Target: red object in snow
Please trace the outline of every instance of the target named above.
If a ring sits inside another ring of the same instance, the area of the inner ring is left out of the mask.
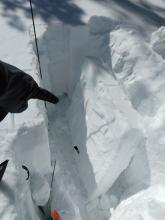
[[[54,220],[62,220],[60,216],[56,210],[53,210],[52,212],[52,216]]]

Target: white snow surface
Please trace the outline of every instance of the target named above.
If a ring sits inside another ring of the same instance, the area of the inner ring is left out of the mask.
[[[131,219],[138,220],[145,220],[145,219],[149,220],[153,220],[164,219],[165,213],[165,189],[163,185],[155,185],[146,190],[139,193],[122,202],[117,208],[110,219],[113,220],[127,220]]]
[[[55,93],[60,99],[60,103],[55,106],[47,103],[46,110],[42,102],[34,100],[29,102],[29,109],[21,114],[9,115],[0,125],[0,161],[10,159],[9,165],[0,186],[0,219],[5,220],[11,219],[34,220],[43,219],[43,215],[38,206],[44,206],[47,214],[56,209],[64,220],[157,220],[164,219],[165,214],[164,199],[165,170],[164,129],[165,120],[164,116],[165,108],[164,102],[165,74],[165,57],[163,15],[164,5],[162,0],[156,1],[117,1],[107,0],[103,1],[83,0],[76,0],[55,4],[54,16],[49,21],[40,16],[35,8],[36,15],[35,19],[42,70],[42,81],[39,75],[31,18],[21,10],[30,8],[26,1],[22,0],[20,2],[14,1],[17,10],[7,10],[8,17],[4,15],[4,2],[0,3],[1,45],[1,59],[17,66],[34,77],[40,85]],[[64,14],[73,7],[73,14],[81,9],[83,12],[81,18],[83,24],[74,25],[70,16],[67,23]],[[56,164],[52,190],[50,189],[53,166],[56,160]],[[28,166],[30,173],[30,179],[26,180],[27,174],[22,165]],[[75,150],[74,146],[78,147],[79,153]]]

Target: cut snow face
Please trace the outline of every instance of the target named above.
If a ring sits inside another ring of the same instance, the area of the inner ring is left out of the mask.
[[[68,98],[62,99],[55,111],[52,106],[48,106],[50,138],[52,160],[57,159],[57,167],[51,202],[52,208],[55,206],[61,211],[63,219],[108,219],[110,215],[109,208],[118,204],[122,193],[116,195],[116,191],[110,192],[111,187],[118,183],[121,175],[123,180],[130,178],[130,182],[124,181],[130,186],[132,181],[132,185],[136,184],[137,179],[146,176],[142,187],[130,190],[130,194],[139,190],[148,184],[149,180],[149,173],[147,161],[145,165],[147,171],[137,178],[132,176],[136,169],[136,165],[140,160],[134,155],[145,153],[145,139],[143,133],[141,116],[133,109],[130,101],[123,91],[116,79],[112,70],[111,61],[111,55],[109,45],[109,32],[113,30],[114,26],[114,22],[108,18],[102,17],[92,17],[86,26],[71,27],[58,22],[49,26],[40,42],[42,50],[41,63],[44,64],[45,74],[43,83],[57,95],[68,94]],[[75,151],[74,146],[78,146],[79,154]],[[147,160],[145,155],[142,160]],[[121,191],[125,188],[121,185]]]

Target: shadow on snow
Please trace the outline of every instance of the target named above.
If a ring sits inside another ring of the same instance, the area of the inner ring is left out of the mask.
[[[45,22],[49,22],[52,18],[59,20],[67,24],[74,25],[72,26],[83,24],[81,18],[84,13],[82,9],[81,9],[75,4],[70,0],[57,0],[53,1],[49,0],[32,0],[32,3],[34,12],[34,16],[40,16]],[[30,0],[1,0],[2,10],[1,15],[5,17],[6,17],[7,20],[9,25],[20,30],[20,31],[24,31],[25,29],[25,25],[21,17],[18,13],[18,10],[22,10],[25,15],[27,18],[31,18],[30,4]]]

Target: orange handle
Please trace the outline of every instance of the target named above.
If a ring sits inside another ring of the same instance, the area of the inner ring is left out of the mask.
[[[60,216],[56,210],[53,210],[52,213],[53,220],[62,220]]]

